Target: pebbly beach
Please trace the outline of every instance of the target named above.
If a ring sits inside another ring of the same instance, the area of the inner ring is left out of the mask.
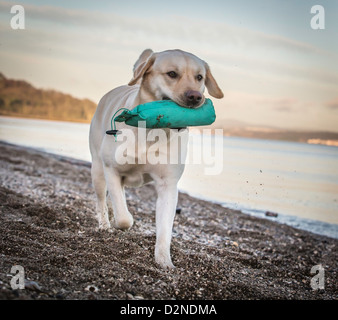
[[[98,231],[95,216],[95,201],[90,174],[90,163],[11,144],[0,142],[0,197],[0,299],[69,300],[76,299],[147,300],[238,300],[256,299],[321,300],[337,299],[337,278],[338,266],[337,239],[315,234],[266,219],[259,218],[181,193],[178,202],[179,209],[175,219],[171,252],[176,269],[169,271],[161,269],[154,263],[155,223],[155,205],[156,193],[154,187],[150,184],[137,189],[126,189],[127,205],[134,218],[134,226],[126,232],[113,229],[109,231]],[[13,265],[24,266],[26,287],[23,291],[11,289],[9,274]],[[325,272],[324,289],[313,287],[313,268],[320,265]]]

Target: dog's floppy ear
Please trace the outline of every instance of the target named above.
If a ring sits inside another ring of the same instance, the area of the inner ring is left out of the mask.
[[[220,99],[224,97],[224,95],[222,91],[219,87],[216,81],[211,73],[210,68],[207,63],[205,63],[206,73],[205,85],[207,88],[210,95],[216,98]]]
[[[128,84],[129,86],[134,85],[139,82],[139,81],[150,67],[151,67],[155,60],[155,56],[152,50],[148,49],[144,51],[134,65],[133,72],[133,77]]]
[[[138,59],[135,63],[133,67],[133,72],[135,77],[135,72],[138,67],[144,62],[148,59],[153,52],[151,49],[148,49],[144,50]]]

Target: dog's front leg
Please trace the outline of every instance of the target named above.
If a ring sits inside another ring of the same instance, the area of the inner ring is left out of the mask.
[[[155,257],[155,261],[163,267],[175,268],[171,260],[170,252],[170,248],[172,233],[173,224],[175,215],[177,202],[178,198],[178,192],[177,185],[176,181],[172,183],[165,182],[164,179],[160,181],[156,181],[156,187],[158,196],[156,204],[156,234]]]
[[[104,173],[107,185],[108,193],[111,198],[114,217],[114,227],[118,228],[123,230],[128,229],[133,225],[133,216],[129,213],[126,202],[124,191],[121,180],[121,176],[117,173],[109,166],[104,166]]]

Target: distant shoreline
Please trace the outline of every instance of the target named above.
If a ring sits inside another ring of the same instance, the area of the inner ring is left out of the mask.
[[[338,147],[338,141],[336,140],[330,140],[314,139],[310,139],[306,142],[309,144],[314,144],[318,145],[319,144],[323,145],[332,146]]]
[[[36,120],[53,121],[66,122],[81,123],[85,123],[90,124],[90,121],[86,120],[81,120],[77,119],[71,120],[73,119],[62,119],[62,120],[58,118],[47,118],[35,116],[19,115],[4,114],[0,113],[0,117],[9,118],[27,119],[32,120]]]
[[[319,135],[328,134],[333,135],[337,139],[331,139],[309,138],[305,137],[301,139],[288,139],[282,136],[288,132],[273,130],[267,130],[259,131],[256,129],[253,130],[256,134],[249,132],[242,131],[242,132],[237,131],[233,132],[234,131],[224,128],[217,128],[213,126],[208,127],[190,127],[196,130],[200,130],[207,129],[211,130],[212,135],[214,129],[223,129],[223,136],[228,137],[249,138],[256,139],[278,141],[285,141],[303,143],[307,144],[324,145],[329,146],[338,147],[338,133],[326,133],[320,132]],[[48,119],[41,117],[29,117],[22,115],[16,115],[0,114],[0,117],[9,118],[13,118],[35,120],[51,121],[66,122],[79,123],[90,124],[90,121],[86,120],[81,120],[75,119],[76,120],[67,119],[69,120],[52,119]],[[300,131],[293,134],[312,136],[316,136],[316,132],[302,132]],[[280,132],[279,136],[276,135]]]

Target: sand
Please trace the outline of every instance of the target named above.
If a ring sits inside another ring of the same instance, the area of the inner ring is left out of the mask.
[[[130,231],[98,231],[95,216],[95,200],[90,175],[90,164],[80,161],[46,153],[32,149],[0,143],[0,299],[49,299],[53,300],[70,299],[105,299],[120,300],[129,299],[200,300],[275,299],[337,299],[338,240],[300,230],[269,220],[258,218],[180,193],[178,206],[182,212],[175,217],[171,252],[175,269],[171,271],[161,269],[154,263],[155,223],[155,204],[156,194],[152,185],[126,190],[128,207],[136,222]],[[11,268],[14,264],[24,267],[26,282],[25,290],[11,288]],[[311,286],[311,268],[320,263],[324,269],[324,289],[314,290]]]

